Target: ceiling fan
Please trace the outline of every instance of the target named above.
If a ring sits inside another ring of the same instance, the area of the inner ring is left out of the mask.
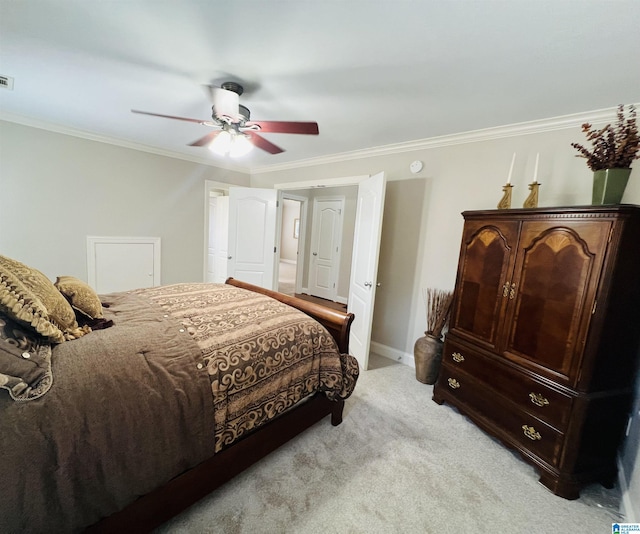
[[[266,139],[258,132],[271,133],[284,133],[318,135],[319,131],[317,122],[265,121],[251,121],[249,108],[239,104],[239,98],[244,90],[242,86],[235,82],[223,82],[220,87],[213,87],[212,120],[204,120],[160,114],[136,110],[130,110],[134,113],[192,122],[207,126],[220,128],[189,144],[189,146],[207,146],[215,153],[237,157],[246,154],[255,146],[271,154],[277,154],[285,151]]]

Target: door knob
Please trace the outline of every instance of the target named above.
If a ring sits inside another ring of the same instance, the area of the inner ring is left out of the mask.
[[[372,287],[372,282],[365,282],[364,285],[366,287]]]
[[[313,256],[317,256],[317,252],[313,252]]]
[[[228,258],[228,260],[232,259],[232,256],[228,256],[227,260]]]

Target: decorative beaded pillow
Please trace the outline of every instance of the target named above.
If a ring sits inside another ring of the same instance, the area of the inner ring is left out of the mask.
[[[91,329],[79,327],[73,310],[63,295],[58,291],[50,280],[41,272],[17,261],[0,255],[0,310],[14,320],[33,329],[36,333],[55,343],[59,343],[69,339],[74,339],[88,333]]]

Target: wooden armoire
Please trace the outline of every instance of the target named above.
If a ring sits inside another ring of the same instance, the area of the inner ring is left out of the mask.
[[[616,456],[627,427],[640,356],[640,206],[616,205],[612,206],[492,210],[463,212],[464,226],[450,326],[445,342],[441,371],[433,392],[433,400],[440,404],[447,402],[469,417],[477,425],[517,451],[540,471],[540,482],[560,497],[576,499],[582,486],[597,481],[610,488],[616,479]]]

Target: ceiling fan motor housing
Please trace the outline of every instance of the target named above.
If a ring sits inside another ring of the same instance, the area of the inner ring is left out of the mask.
[[[239,95],[239,96],[243,94],[244,91],[243,86],[235,82],[225,82],[221,84],[221,88],[226,90],[231,91]]]

